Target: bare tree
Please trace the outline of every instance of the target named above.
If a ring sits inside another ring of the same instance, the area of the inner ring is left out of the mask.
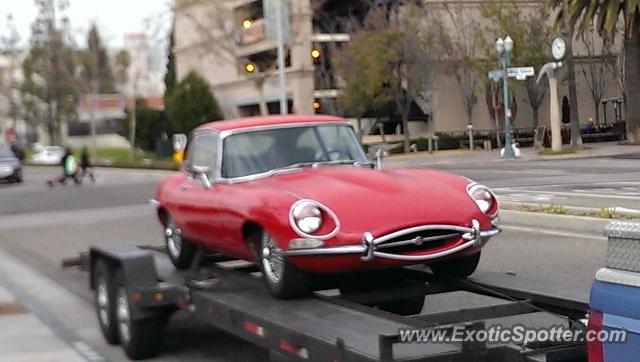
[[[581,70],[585,78],[592,97],[596,116],[596,123],[600,124],[600,105],[610,77],[609,71],[612,63],[610,38],[607,34],[603,34],[602,39],[603,42],[601,48],[597,52],[594,32],[595,28],[592,27],[589,32],[582,32],[580,36],[582,42],[587,52],[588,57],[581,65]]]
[[[473,9],[466,4],[443,3],[433,4],[427,7],[430,17],[430,21],[435,34],[435,41],[438,45],[438,51],[441,55],[446,68],[449,68],[456,80],[462,98],[463,106],[467,119],[468,126],[473,124],[473,110],[477,102],[476,91],[480,79],[477,71],[478,63],[478,55],[480,44],[480,26],[476,14],[472,13]]]

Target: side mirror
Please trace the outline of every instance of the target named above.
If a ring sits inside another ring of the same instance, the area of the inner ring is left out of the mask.
[[[381,145],[376,152],[375,154],[376,162],[376,169],[381,169],[382,167],[382,160],[384,156],[384,153],[383,148]]]
[[[193,173],[195,178],[199,179],[204,185],[207,189],[211,188],[212,184],[209,178],[208,174],[210,171],[210,167],[206,166],[191,166],[189,171]]]

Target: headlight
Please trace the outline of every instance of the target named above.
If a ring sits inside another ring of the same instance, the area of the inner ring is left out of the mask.
[[[303,233],[310,234],[318,230],[322,224],[322,212],[316,204],[310,201],[305,201],[297,203],[292,209],[291,213],[295,224]]]
[[[302,237],[322,240],[327,239],[333,236],[338,232],[340,225],[336,216],[332,211],[325,206],[315,201],[307,199],[303,199],[294,203],[291,208],[289,218],[291,226],[297,234]],[[322,234],[317,233],[322,231]]]
[[[497,200],[495,196],[491,190],[485,186],[473,183],[467,187],[467,191],[469,195],[474,201],[477,205],[480,210],[489,217],[493,217],[497,216],[498,210],[498,204]]]

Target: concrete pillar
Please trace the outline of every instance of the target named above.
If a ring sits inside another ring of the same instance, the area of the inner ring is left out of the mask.
[[[550,113],[551,135],[552,151],[560,151],[562,146],[561,125],[561,114],[558,95],[558,88],[557,71],[553,69],[550,74],[549,80],[550,94]]]
[[[313,106],[313,92],[315,88],[314,79],[314,71],[313,60],[311,56],[312,44],[311,39],[313,31],[312,26],[312,9],[310,0],[297,0],[290,1],[291,7],[291,29],[289,42],[291,54],[291,67],[288,76],[289,89],[293,94],[294,112],[301,114],[311,114],[315,113]]]

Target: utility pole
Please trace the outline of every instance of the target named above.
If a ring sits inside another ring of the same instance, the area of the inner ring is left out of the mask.
[[[97,33],[96,38],[90,39],[91,55],[92,60],[91,83],[90,122],[91,152],[91,158],[95,161],[97,158],[97,142],[96,137],[95,114],[95,110],[98,100],[98,92],[99,78],[98,74],[99,68],[98,63],[99,59],[98,50]]]
[[[283,7],[286,5],[285,0],[274,0],[275,11],[276,31],[277,46],[278,68],[279,87],[281,92],[280,97],[280,113],[284,115],[288,114],[288,106],[286,85],[285,64],[284,36],[283,21]]]

